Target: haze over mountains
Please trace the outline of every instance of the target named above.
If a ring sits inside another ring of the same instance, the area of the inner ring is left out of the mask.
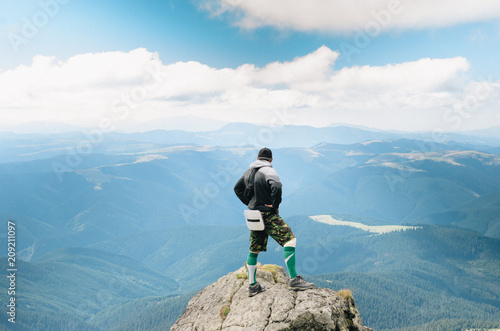
[[[267,146],[273,149],[275,167],[283,183],[284,197],[280,212],[299,237],[300,272],[316,277],[323,286],[352,288],[365,325],[378,329],[394,329],[433,323],[456,323],[484,326],[500,319],[500,155],[500,141],[491,133],[433,135],[428,133],[403,133],[376,131],[342,126],[319,128],[301,126],[265,127],[235,123],[210,132],[158,131],[139,133],[87,131],[44,135],[0,133],[0,219],[15,220],[18,230],[18,256],[26,273],[19,279],[26,289],[20,292],[21,310],[30,311],[24,325],[29,329],[38,319],[57,326],[57,319],[45,317],[63,310],[64,317],[95,329],[108,328],[109,318],[119,325],[133,325],[133,320],[119,317],[136,300],[145,300],[152,311],[141,313],[141,319],[151,321],[156,313],[171,316],[158,321],[157,328],[166,327],[182,309],[166,314],[150,307],[150,302],[182,306],[193,292],[242,265],[248,249],[248,233],[242,221],[243,204],[233,194],[233,185],[255,157],[259,147]],[[318,223],[309,217],[327,214],[340,221],[361,223],[367,226],[404,225],[414,229],[376,235],[350,226]],[[275,243],[262,258],[263,263],[281,263],[282,257]],[[442,304],[445,314],[426,313],[433,304]],[[76,289],[83,292],[90,288],[94,291],[79,299],[70,293]],[[53,283],[40,275],[52,275],[52,268],[58,271]],[[97,303],[90,298],[97,293],[108,298]],[[108,279],[125,285],[110,289]],[[397,303],[392,290],[406,303]],[[437,293],[439,298],[434,303],[431,297]],[[405,302],[404,295],[414,298]]]

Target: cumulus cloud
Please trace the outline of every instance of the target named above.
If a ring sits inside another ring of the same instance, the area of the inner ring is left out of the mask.
[[[478,83],[468,80],[469,62],[464,58],[428,59],[382,66],[357,66],[335,70],[335,63],[339,56],[338,52],[323,46],[311,53],[286,62],[274,62],[261,67],[247,63],[236,68],[216,68],[197,62],[162,63],[157,54],[141,49],[125,52],[110,52],[78,55],[61,62],[54,57],[36,56],[31,64],[0,73],[0,105],[0,121],[4,124],[20,124],[32,121],[57,121],[75,125],[96,126],[104,119],[118,129],[138,127],[139,123],[151,123],[149,129],[161,128],[162,119],[188,116],[226,122],[241,121],[266,124],[276,110],[287,110],[290,124],[327,125],[334,121],[382,128],[407,130],[430,129],[442,122],[446,111],[455,109]],[[481,96],[481,104],[497,104],[494,83],[485,96]],[[486,123],[491,124],[487,110],[477,110],[477,115],[484,113]]]
[[[303,31],[318,31],[349,32],[355,29],[375,28],[383,30],[394,29],[415,29],[441,27],[464,23],[482,21],[500,18],[500,3],[495,0],[480,0],[476,1],[460,0],[416,0],[341,0],[337,1],[325,0],[207,0],[201,2],[203,7],[216,15],[227,13],[233,14],[236,24],[247,29],[253,29],[265,26],[272,26],[283,29],[293,29]]]

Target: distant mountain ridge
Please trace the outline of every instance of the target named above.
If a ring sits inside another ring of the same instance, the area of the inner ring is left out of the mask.
[[[240,225],[243,206],[234,195],[232,187],[242,173],[255,158],[257,147],[175,146],[138,145],[135,140],[121,140],[122,144],[118,150],[81,156],[81,162],[69,164],[64,154],[52,158],[0,164],[1,205],[0,216],[22,220],[19,225],[24,233],[20,251],[26,250],[25,256],[39,256],[51,250],[75,244],[86,246],[144,231],[196,224],[217,225]],[[347,145],[321,143],[311,148],[274,148],[275,159],[273,163],[283,183],[284,200],[281,209],[284,215],[311,215],[341,213],[382,220],[381,224],[429,223],[425,217],[459,208],[480,198],[500,191],[500,155],[471,150],[471,146],[459,143],[435,144],[416,140],[400,139],[396,140],[375,140]],[[478,222],[469,221],[461,223],[449,218],[441,218],[440,225],[447,219],[454,224],[497,237],[499,217],[489,217]],[[495,202],[479,209],[492,215],[496,213]],[[60,164],[61,170],[53,167]]]
[[[185,144],[190,145],[204,145],[226,147],[242,147],[266,145],[273,148],[283,148],[292,147],[309,148],[321,143],[340,144],[352,144],[375,140],[390,140],[405,139],[425,141],[431,144],[439,144],[453,142],[471,145],[475,149],[482,148],[487,152],[500,150],[500,138],[490,134],[480,135],[480,131],[475,131],[470,133],[398,132],[376,130],[347,126],[328,126],[319,128],[307,126],[288,125],[280,126],[263,126],[246,123],[230,123],[217,130],[193,132],[178,130],[164,130],[160,129],[151,131],[131,133],[125,133],[82,128],[67,132],[44,134],[21,134],[4,131],[0,131],[0,162],[27,161],[42,158],[47,158],[66,153],[68,149],[78,148],[90,144],[92,153],[116,153],[126,147],[125,151],[131,151],[143,148],[148,144],[150,148]]]

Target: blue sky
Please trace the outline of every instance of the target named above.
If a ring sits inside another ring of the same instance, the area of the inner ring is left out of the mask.
[[[261,1],[257,0],[127,1],[39,0],[41,1],[0,2],[0,86],[15,89],[16,98],[0,97],[0,119],[4,126],[17,126],[32,122],[61,122],[70,125],[97,126],[103,117],[112,117],[113,128],[133,131],[160,128],[200,129],[200,123],[216,127],[228,122],[241,121],[267,124],[276,108],[291,114],[285,124],[327,125],[335,122],[398,130],[439,130],[460,131],[500,125],[498,92],[500,47],[500,7],[493,1],[466,2],[444,0],[437,5],[433,1],[378,0],[370,2],[356,1]],[[168,75],[168,79],[156,79],[158,86],[145,89],[140,81],[148,78],[147,66]],[[122,96],[135,93],[134,102],[121,106],[126,118],[107,115]],[[82,75],[76,74],[71,59],[86,54]],[[176,84],[177,79],[184,80],[189,77],[181,91]],[[111,85],[106,94],[98,88],[103,84]],[[122,63],[123,67],[107,65],[105,61]],[[144,71],[137,70],[126,74],[135,65],[143,67]],[[75,85],[74,90],[61,92],[67,85]],[[275,74],[287,78],[276,80]]]

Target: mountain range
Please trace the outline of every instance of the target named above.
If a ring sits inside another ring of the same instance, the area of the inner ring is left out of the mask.
[[[51,134],[22,134],[0,133],[0,219],[15,221],[17,229],[17,252],[20,274],[20,322],[28,331],[42,322],[56,330],[68,323],[90,329],[133,329],[140,325],[161,329],[173,324],[191,297],[200,289],[242,265],[248,253],[248,231],[244,225],[242,213],[245,207],[234,195],[233,186],[264,145],[273,149],[273,164],[283,184],[283,201],[279,211],[299,238],[298,269],[323,287],[351,288],[365,324],[377,330],[427,326],[445,330],[453,324],[468,327],[487,327],[500,319],[500,164],[500,143],[490,134],[461,135],[449,134],[438,142],[428,133],[396,133],[346,127],[317,128],[290,126],[274,128],[235,123],[210,132],[158,131],[131,134],[91,131]],[[282,251],[273,241],[267,253],[258,258],[261,263],[282,263]],[[369,227],[390,226],[398,231],[376,233],[365,231]],[[317,223],[316,215],[327,215],[338,222],[333,224]],[[136,303],[143,305],[140,315],[131,312]]]

